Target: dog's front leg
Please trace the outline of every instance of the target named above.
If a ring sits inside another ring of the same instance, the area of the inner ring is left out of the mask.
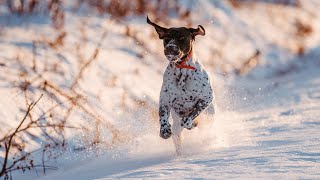
[[[160,137],[164,138],[162,139],[167,139],[171,136],[172,132],[171,130],[171,126],[169,122],[169,119],[170,109],[168,105],[160,104],[159,110],[160,122]]]
[[[192,128],[197,126],[197,122],[193,120],[212,102],[212,101],[211,97],[210,99],[206,101],[201,99],[197,102],[193,110],[189,115],[190,116],[182,118],[181,122],[181,126],[189,130],[193,129]]]
[[[162,139],[167,139],[171,136],[172,132],[171,130],[171,126],[169,122],[170,110],[171,109],[170,104],[170,98],[168,90],[168,84],[167,86],[168,80],[165,80],[163,83],[162,88],[160,94],[159,110],[159,114],[160,120],[159,119],[160,127],[160,137],[164,138]],[[165,76],[165,79],[169,77]]]

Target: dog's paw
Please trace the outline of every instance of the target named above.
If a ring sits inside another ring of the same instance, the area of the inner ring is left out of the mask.
[[[160,137],[164,139],[169,139],[167,138],[171,137],[172,133],[171,129],[171,125],[169,124],[170,125],[165,124],[167,125],[161,125],[160,132]]]
[[[197,127],[198,123],[198,122],[191,119],[191,118],[185,117],[187,118],[182,118],[181,122],[181,126],[189,130],[194,129],[192,128]]]

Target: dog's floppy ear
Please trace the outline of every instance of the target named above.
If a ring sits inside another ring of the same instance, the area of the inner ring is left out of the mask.
[[[148,17],[147,15],[147,23],[153,26],[158,34],[160,39],[163,39],[168,30],[167,28],[164,28],[152,22]]]
[[[205,29],[200,25],[199,24],[197,29],[193,28],[189,28],[189,30],[191,33],[193,37],[193,39],[194,39],[196,35],[200,35],[204,36],[205,34]]]

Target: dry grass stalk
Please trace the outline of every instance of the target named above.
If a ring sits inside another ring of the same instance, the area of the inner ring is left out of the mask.
[[[259,50],[256,50],[255,54],[253,55],[244,62],[240,68],[235,69],[235,73],[238,75],[244,75],[246,74],[258,65],[259,62],[260,52]]]

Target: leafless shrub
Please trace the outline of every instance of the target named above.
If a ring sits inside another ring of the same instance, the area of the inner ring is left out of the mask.
[[[106,36],[107,35],[107,31],[104,31],[104,32],[101,37],[99,42],[94,50],[94,51],[91,56],[87,61],[83,61],[84,63],[81,67],[78,73],[78,74],[74,80],[70,88],[73,89],[74,89],[76,85],[77,85],[79,80],[81,79],[86,68],[88,68],[91,63],[95,60],[96,60],[98,56],[100,51],[100,47],[102,42]]]
[[[147,8],[147,1],[143,0],[132,0],[134,1],[126,0],[121,1],[115,0],[106,1],[104,0],[90,0],[92,1],[86,0],[81,0],[79,1],[78,2],[78,8],[83,3],[84,3],[88,4],[91,8],[102,14],[106,13],[110,14],[115,18],[121,18],[125,17],[129,15],[134,15],[132,14],[140,15],[146,12]]]
[[[54,28],[58,29],[62,29],[64,26],[64,17],[63,2],[60,0],[51,0],[48,5],[48,9],[50,13],[51,19],[53,23]]]
[[[7,0],[7,5],[10,11],[14,13],[23,14],[27,14],[32,13],[35,9],[35,7],[39,5],[39,4],[38,0]]]
[[[238,8],[245,4],[262,3],[266,3],[280,5],[289,6],[300,7],[301,5],[300,1],[298,0],[228,0],[231,5],[236,8]]]
[[[53,52],[61,57],[66,58],[64,55],[65,49],[64,44],[64,40],[67,35],[66,31],[56,31],[57,35],[53,40],[46,37],[39,38],[36,40],[32,41],[32,55],[27,56],[17,50],[17,54],[9,64],[9,66],[3,65],[5,70],[15,72],[13,77],[8,78],[7,82],[17,89],[24,93],[27,100],[27,94],[31,95],[42,93],[58,106],[49,112],[43,117],[39,119],[42,124],[38,123],[34,115],[28,114],[28,118],[31,124],[26,124],[22,129],[26,128],[25,133],[32,137],[32,140],[37,141],[38,135],[32,130],[38,127],[41,133],[53,144],[43,149],[43,156],[49,157],[49,152],[52,148],[58,144],[66,146],[66,142],[57,141],[55,138],[51,138],[53,133],[61,138],[60,140],[64,138],[64,133],[66,128],[76,128],[71,126],[72,122],[67,121],[75,110],[80,115],[84,118],[88,118],[88,123],[94,124],[88,127],[82,124],[77,125],[77,130],[84,132],[87,131],[94,132],[93,138],[85,136],[87,143],[85,147],[79,146],[74,149],[88,149],[99,144],[107,144],[111,147],[118,143],[124,143],[127,139],[126,135],[114,126],[111,121],[103,118],[96,112],[94,107],[86,100],[86,95],[79,85],[80,80],[85,78],[85,71],[90,68],[98,57],[101,44],[107,34],[106,30],[103,32],[99,41],[90,56],[86,58],[80,54],[81,50],[77,51],[75,46],[74,57],[80,57],[79,62],[79,68],[70,84],[70,87],[62,87],[52,80],[46,78],[53,75],[62,78],[68,73],[55,65],[59,63],[54,59],[47,59],[43,61],[39,59],[42,55],[36,53],[45,51],[49,52]],[[106,142],[101,136],[101,131],[102,127],[111,132],[111,141]],[[82,47],[87,43],[88,39],[83,36],[78,43],[78,47]],[[23,149],[22,139],[18,144],[17,149]],[[17,168],[27,167],[23,170],[31,166],[20,166]],[[40,166],[33,164],[36,168]],[[45,168],[49,168],[45,163]],[[16,147],[14,144],[10,147]]]
[[[241,4],[241,1],[237,0],[228,0],[231,5],[235,8],[239,8]]]
[[[65,31],[61,31],[63,32],[60,32],[56,38],[52,41],[48,40],[50,41],[47,42],[50,47],[55,49],[59,47],[64,45],[64,40],[67,34]]]
[[[296,35],[303,37],[312,34],[313,30],[313,27],[312,29],[311,25],[304,23],[300,20],[297,19],[295,23],[296,31]]]
[[[59,106],[53,107],[44,112],[35,119],[33,117],[32,112],[40,100],[43,96],[42,94],[35,102],[29,103],[26,98],[26,110],[24,116],[16,128],[10,131],[0,139],[0,151],[4,152],[4,156],[1,162],[2,168],[1,166],[0,177],[4,176],[4,179],[12,178],[10,172],[19,170],[23,171],[30,170],[36,168],[42,168],[44,173],[46,172],[46,169],[56,169],[56,167],[50,166],[46,164],[47,160],[45,160],[45,153],[50,151],[58,147],[65,147],[65,141],[64,136],[60,136],[60,138],[53,133],[49,133],[48,129],[54,130],[56,134],[60,134],[65,128],[77,128],[63,124],[59,123],[51,123],[45,120],[50,113]],[[31,140],[29,139],[39,139],[38,135],[34,134],[36,129],[49,141],[44,141],[43,146],[39,149],[34,150],[30,152],[26,151],[26,149]],[[32,154],[39,152],[39,151],[43,153],[41,161],[39,162],[33,158]]]
[[[25,160],[25,156],[24,156],[16,161],[15,161],[10,165],[8,165],[9,154],[11,149],[13,145],[14,144],[15,146],[19,151],[22,151],[22,147],[17,144],[15,144],[14,143],[14,138],[20,130],[21,127],[31,111],[35,106],[38,102],[42,96],[40,96],[40,97],[35,103],[31,103],[28,107],[26,111],[26,113],[21,122],[15,130],[9,135],[2,138],[0,142],[4,144],[0,147],[4,146],[5,154],[3,162],[1,162],[2,166],[0,173],[0,177],[4,176],[5,174],[5,179],[8,179],[8,171],[9,173],[11,168],[12,169],[16,163],[21,161],[24,160]],[[32,160],[29,164],[30,167],[34,167],[33,166]]]
[[[259,61],[260,52],[259,50],[255,50],[257,51],[249,58],[245,61],[243,63],[240,67],[235,69],[235,73],[238,75],[244,75],[246,74],[258,65]]]
[[[136,31],[133,29],[129,27],[131,26],[127,25],[124,34],[126,36],[133,39],[136,43],[136,44],[144,49],[144,53],[146,51],[151,52],[151,51],[146,44],[145,44],[143,39],[139,37],[137,31]],[[143,52],[136,52],[136,56],[141,59],[145,58],[144,57],[144,56]]]
[[[127,17],[131,15],[143,15],[147,14],[152,15],[157,18],[154,20],[157,21],[161,18],[162,22],[167,22],[169,14],[176,14],[180,18],[184,19],[190,16],[190,10],[181,8],[179,0],[169,1],[163,1],[159,0],[150,2],[146,0],[124,0],[120,1],[116,0],[108,0],[110,1],[102,0],[78,0],[76,7],[80,7],[83,4],[87,4],[92,9],[102,14],[110,14],[113,18],[118,19],[122,19]]]
[[[62,0],[47,0],[43,1],[35,0],[6,0],[7,3],[6,3],[9,10],[12,13],[20,15],[25,15],[36,14],[34,13],[49,15],[53,24],[53,27],[57,29],[62,29],[64,25],[64,15],[63,4]]]
[[[295,28],[295,34],[298,42],[297,45],[297,54],[301,56],[302,55],[304,54],[305,50],[305,39],[313,33],[313,29],[311,25],[304,22],[302,22],[302,20],[297,19],[295,22],[294,26]]]

